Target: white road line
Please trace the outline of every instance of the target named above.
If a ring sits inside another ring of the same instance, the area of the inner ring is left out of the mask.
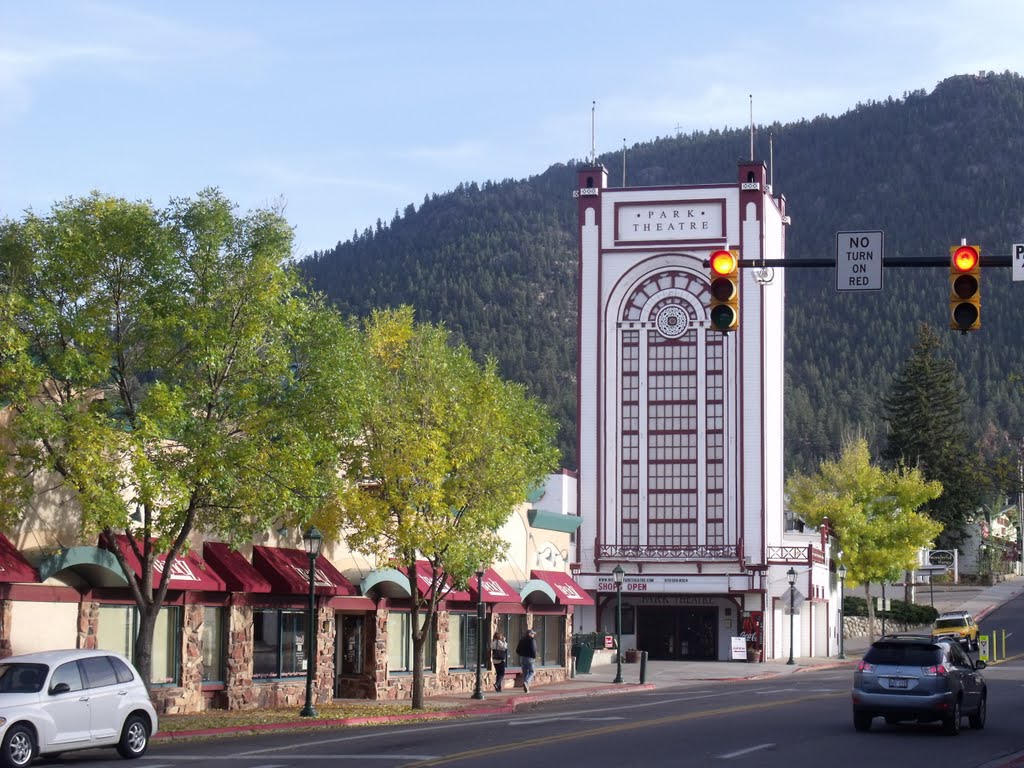
[[[597,722],[624,720],[627,718],[620,716],[588,717],[576,716],[555,716],[553,717],[539,717],[511,720],[506,723],[510,726],[519,726],[527,724],[535,724],[539,722],[562,722],[566,721]]]
[[[757,751],[767,749],[771,749],[775,747],[775,744],[771,743],[767,743],[725,754],[719,756],[720,759],[732,759],[738,757]]]

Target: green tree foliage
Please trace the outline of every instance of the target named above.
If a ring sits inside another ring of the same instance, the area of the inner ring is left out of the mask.
[[[123,569],[140,614],[135,660],[145,681],[150,681],[152,628],[166,595],[172,562],[185,551],[192,532],[213,532],[229,542],[248,541],[280,515],[293,523],[308,519],[340,486],[339,455],[356,424],[348,393],[354,391],[357,338],[320,299],[304,294],[294,272],[281,266],[290,256],[292,230],[280,216],[265,210],[237,217],[230,202],[213,189],[193,199],[174,200],[166,210],[98,194],[59,203],[44,217],[32,213],[0,227],[0,371],[0,399],[7,407],[3,436],[10,448],[8,473],[0,490],[0,524],[13,525],[25,512],[25,498],[54,480],[74,495],[82,538],[102,534]],[[137,579],[118,541],[122,533],[143,567]],[[166,554],[163,576],[154,579],[154,563]]]
[[[573,191],[580,162],[571,160],[526,179],[470,184],[430,196],[384,226],[305,259],[300,268],[346,313],[366,317],[373,309],[413,304],[420,318],[443,323],[481,359],[493,355],[506,378],[525,383],[559,421],[559,443],[568,467],[576,466],[577,218]],[[755,157],[768,160],[773,140],[772,188],[785,196],[792,223],[786,230],[787,258],[834,257],[838,230],[882,229],[887,257],[945,257],[962,236],[982,244],[982,256],[1006,254],[1019,238],[1024,202],[1008,169],[1024,165],[1024,142],[1017,140],[1024,117],[1024,79],[1017,74],[952,76],[929,93],[919,90],[857,105],[844,114],[756,127]],[[846,433],[863,432],[871,445],[884,445],[885,420],[878,394],[887,390],[923,322],[940,329],[947,325],[948,282],[945,268],[886,268],[883,291],[837,293],[833,268],[786,270],[786,465],[789,471],[813,471],[823,457],[837,455]],[[991,422],[1018,438],[1024,435],[1024,397],[1008,376],[1024,371],[1024,348],[1018,335],[1019,313],[1007,269],[983,269],[982,331],[952,338],[951,354],[968,385],[967,414],[979,433]],[[737,182],[736,157],[749,157],[749,130],[727,129],[657,138],[630,147],[627,179],[633,187]],[[597,159],[609,169],[609,186],[623,185],[620,148]],[[950,119],[950,115],[971,115],[971,121]]]
[[[976,470],[977,456],[972,446],[965,419],[965,388],[954,361],[943,353],[943,342],[929,326],[922,324],[910,356],[894,377],[889,393],[883,400],[889,429],[884,457],[919,468],[925,477],[941,482],[943,490],[941,496],[925,505],[924,510],[944,527],[938,545],[943,548],[955,547],[963,538],[965,525],[979,503],[982,489],[981,476]]]
[[[826,519],[838,540],[848,572],[847,581],[852,585],[865,584],[870,598],[870,584],[891,581],[902,571],[914,567],[919,548],[929,546],[941,532],[941,525],[920,511],[921,506],[938,497],[942,491],[941,483],[926,480],[919,470],[900,467],[890,472],[872,464],[867,442],[864,438],[855,438],[846,443],[838,460],[823,460],[816,475],[794,475],[786,484],[789,508],[801,519],[814,526],[821,526]]]
[[[438,603],[452,586],[465,585],[480,563],[488,564],[500,559],[507,545],[498,534],[514,508],[557,467],[558,455],[554,442],[555,426],[541,403],[527,396],[522,385],[502,381],[493,362],[477,365],[465,345],[452,345],[444,327],[414,323],[412,308],[374,312],[365,325],[364,344],[367,398],[361,414],[361,439],[349,459],[349,485],[334,508],[334,526],[343,529],[350,547],[416,573],[416,560],[427,560],[432,570],[432,587],[426,596],[417,578],[409,578],[413,592],[411,635],[414,651],[413,708],[423,708],[423,646],[430,640]]]

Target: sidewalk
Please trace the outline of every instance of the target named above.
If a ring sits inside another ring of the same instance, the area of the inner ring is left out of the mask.
[[[400,721],[414,719],[475,716],[513,713],[525,705],[552,699],[564,700],[675,687],[702,681],[721,681],[777,677],[809,670],[853,666],[869,645],[868,636],[845,639],[845,661],[834,657],[799,657],[791,666],[785,657],[761,663],[710,661],[706,662],[648,661],[645,667],[645,681],[640,683],[641,664],[622,664],[623,683],[613,683],[618,667],[614,664],[597,666],[590,674],[581,675],[556,683],[532,686],[529,695],[518,688],[500,692],[485,690],[483,699],[472,699],[467,693],[430,697],[431,710],[403,715],[362,718],[340,721],[307,720],[299,724],[291,723],[279,727],[306,727]],[[934,591],[934,604],[937,610],[967,610],[980,622],[988,613],[1024,592],[1024,577],[1014,577],[990,587],[943,587]],[[254,730],[248,726],[195,732],[157,733],[154,738],[165,739]],[[917,602],[923,603],[922,597],[931,598],[918,592]],[[266,729],[274,729],[274,724],[267,724]]]

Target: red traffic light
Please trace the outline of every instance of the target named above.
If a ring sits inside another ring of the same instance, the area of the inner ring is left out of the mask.
[[[980,260],[980,255],[977,247],[964,245],[956,248],[952,256],[951,265],[960,272],[969,272],[977,266]]]
[[[963,333],[980,329],[980,281],[981,275],[980,246],[974,245],[950,246],[950,261],[949,276],[950,294],[949,299],[950,327]]]
[[[720,250],[713,253],[710,258],[710,266],[713,273],[717,275],[729,275],[738,269],[738,258],[734,252],[727,250]]]
[[[724,332],[730,332],[738,329],[739,321],[739,252],[735,250],[719,250],[712,253],[709,259],[709,264],[711,269],[709,318],[712,328]]]

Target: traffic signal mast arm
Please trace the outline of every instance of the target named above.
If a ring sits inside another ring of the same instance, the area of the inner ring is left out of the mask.
[[[741,269],[748,268],[758,269],[766,267],[781,268],[836,268],[836,258],[784,258],[782,259],[739,259],[738,267]],[[883,267],[949,267],[949,256],[937,257],[913,258],[909,257],[883,257],[882,261]],[[983,255],[980,260],[980,265],[985,268],[996,267],[1012,267],[1012,259],[1010,255],[1002,256]],[[709,261],[705,261],[703,266],[710,267]]]

